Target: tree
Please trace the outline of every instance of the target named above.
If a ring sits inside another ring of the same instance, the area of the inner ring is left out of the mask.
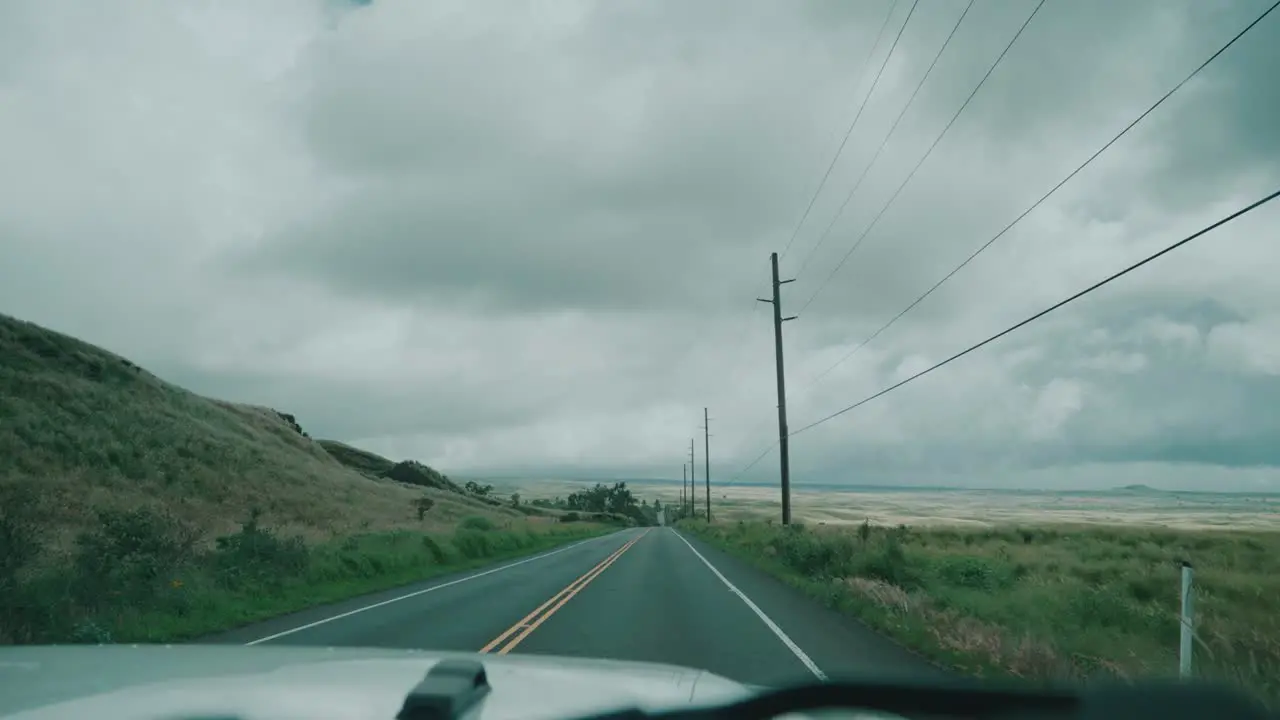
[[[513,507],[519,507],[521,499],[519,493],[513,493],[510,497],[511,503]]]
[[[481,485],[473,481],[467,481],[464,486],[465,490],[469,493],[479,496],[484,497],[488,496],[494,489],[492,485]]]

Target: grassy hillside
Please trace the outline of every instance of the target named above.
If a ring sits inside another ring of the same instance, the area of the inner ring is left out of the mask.
[[[375,453],[359,449],[338,441],[328,440],[317,440],[318,444],[334,459],[345,466],[373,478],[384,477],[393,468],[396,462]]]
[[[262,523],[315,540],[367,529],[423,528],[412,503],[424,494],[435,499],[436,507],[424,528],[474,513],[513,518],[519,514],[457,493],[377,479],[348,465],[358,452],[369,469],[388,470],[396,463],[337,443],[318,443],[304,434],[291,417],[267,408],[233,404],[202,397],[164,382],[127,360],[82,341],[0,315],[0,482],[35,482],[57,511],[50,521],[63,539],[93,521],[97,510],[159,504],[211,535],[236,529],[251,507],[260,509]]]
[[[775,574],[943,664],[970,674],[1056,681],[1176,675],[1178,664],[1179,562],[1189,560],[1196,567],[1197,639],[1194,655],[1197,674],[1240,686],[1280,708],[1280,533],[1192,531],[1081,526],[966,529],[856,526],[807,527],[738,522],[710,526],[684,521],[681,526]]]
[[[413,462],[397,463],[338,443],[313,441],[292,416],[269,408],[229,403],[202,397],[163,381],[124,358],[64,335],[0,314],[0,642],[102,638],[154,640],[188,636],[343,595],[388,586],[499,556],[528,552],[599,528],[562,526],[499,501],[466,494],[439,472]]]

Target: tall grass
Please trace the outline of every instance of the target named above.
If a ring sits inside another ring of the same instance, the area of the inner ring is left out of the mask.
[[[1073,681],[1177,675],[1179,635],[1179,564],[1186,559],[1196,566],[1197,604],[1196,673],[1246,689],[1273,706],[1280,707],[1280,534],[1183,531],[1095,527],[1011,528],[978,530],[853,527],[784,528],[759,522],[712,526],[698,523],[685,526],[709,541],[743,557],[945,665],[973,675],[1019,677],[1035,681]]]
[[[363,533],[313,544],[295,536],[284,536],[261,523],[259,513],[252,512],[237,531],[204,543],[198,530],[172,515],[149,508],[100,511],[97,524],[81,532],[70,550],[50,556],[43,552],[37,495],[0,487],[0,598],[0,643],[157,642],[184,640],[311,606],[388,588],[538,550],[604,532],[603,526],[587,524],[543,524],[501,529],[486,517],[468,517],[452,533],[428,533],[406,530]]]

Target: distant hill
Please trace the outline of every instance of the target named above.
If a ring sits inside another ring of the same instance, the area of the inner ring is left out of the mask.
[[[442,489],[464,494],[464,489],[450,478],[430,467],[415,461],[407,461],[395,462],[380,455],[333,440],[317,440],[318,444],[332,457],[343,465],[374,479],[387,479],[406,484]]]
[[[1129,494],[1167,494],[1165,491],[1154,488],[1144,484],[1132,484],[1114,489],[1113,492],[1117,492]]]
[[[395,465],[394,461],[372,452],[359,449],[338,441],[321,439],[316,442],[332,457],[340,463],[354,470],[373,477],[381,477]]]
[[[127,359],[74,338],[0,314],[0,487],[35,486],[51,513],[41,521],[62,540],[93,521],[99,509],[159,506],[207,533],[231,532],[256,508],[266,524],[317,539],[361,530],[445,525],[465,515],[514,516],[518,512],[464,494],[439,472],[416,463],[398,463],[338,442],[312,440],[292,415],[265,407],[231,403],[200,396],[163,381]],[[421,522],[413,504],[425,495],[435,499],[435,509]]]

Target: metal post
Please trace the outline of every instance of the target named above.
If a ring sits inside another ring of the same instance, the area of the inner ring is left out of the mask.
[[[1194,626],[1193,587],[1193,568],[1189,562],[1183,560],[1181,568],[1181,600],[1180,633],[1179,674],[1182,678],[1190,678],[1193,671],[1192,658],[1193,648]]]

